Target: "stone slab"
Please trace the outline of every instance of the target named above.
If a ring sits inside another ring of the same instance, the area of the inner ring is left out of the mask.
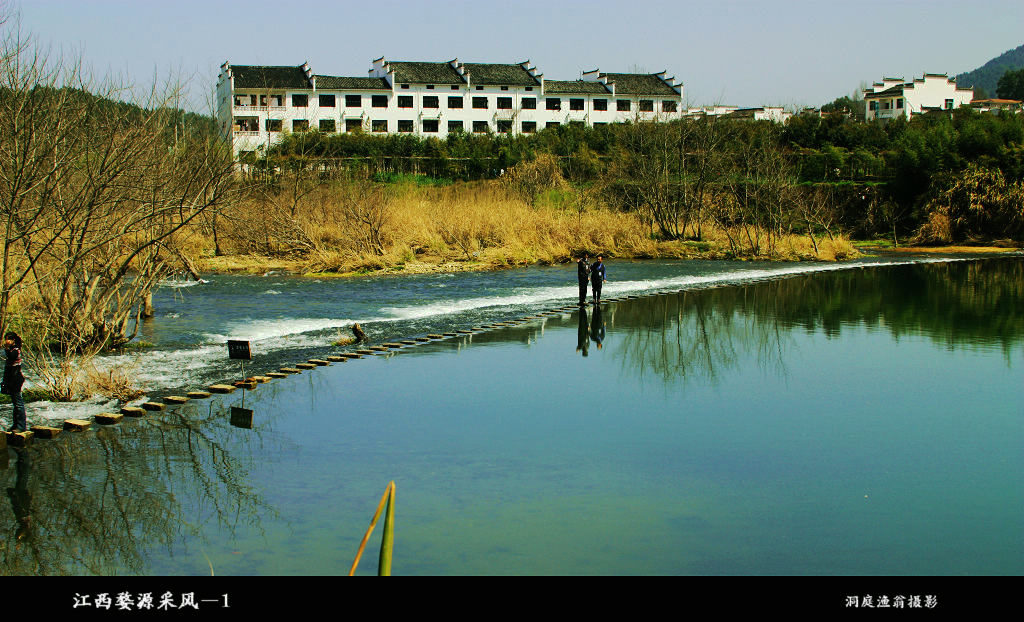
[[[255,389],[258,385],[258,383],[254,381],[235,381],[234,386],[238,388],[242,388],[251,390]]]
[[[121,414],[132,417],[140,417],[145,415],[146,410],[140,407],[134,406],[126,406],[121,409]]]
[[[329,361],[336,362],[343,362],[347,361],[347,358],[343,356],[335,355],[329,355],[325,358]]]
[[[10,432],[6,433],[6,441],[8,446],[15,447],[26,447],[30,445],[34,437],[34,433],[30,430],[25,432]]]
[[[146,402],[140,405],[143,409],[151,411],[161,411],[165,409],[166,405],[162,403],[158,402]]]
[[[111,425],[119,423],[123,419],[124,415],[119,413],[99,413],[94,416],[95,421],[100,424],[107,425]]]
[[[207,387],[208,391],[212,393],[217,393],[224,394],[233,392],[236,388],[231,385],[223,384],[215,384]]]
[[[289,375],[288,373],[276,372],[268,372],[268,376],[272,378],[284,378],[288,376]]]
[[[319,359],[309,359],[308,362],[309,363],[319,366],[325,366],[330,364],[331,363],[327,360]]]
[[[280,367],[279,371],[286,374],[297,374],[301,373],[301,370],[293,367]]]
[[[305,370],[314,369],[318,366],[313,363],[297,363],[293,366],[296,368]]]
[[[189,397],[172,395],[170,396],[166,396],[162,398],[165,403],[170,404],[183,404],[189,401]]]
[[[211,397],[211,393],[207,391],[191,391],[186,394],[190,399],[205,399]]]
[[[38,438],[51,439],[57,436],[61,431],[61,429],[52,427],[36,425],[38,426],[32,426],[31,430]]]
[[[92,425],[92,421],[77,419],[66,419],[63,424],[63,430],[70,430],[79,431],[87,429]]]

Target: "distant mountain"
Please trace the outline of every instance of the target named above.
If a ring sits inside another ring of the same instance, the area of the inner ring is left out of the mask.
[[[997,84],[999,79],[1005,71],[1024,68],[1024,44],[1008,51],[993,59],[976,69],[956,76],[957,85],[963,87],[982,87],[986,92],[988,97],[993,98],[997,96]]]

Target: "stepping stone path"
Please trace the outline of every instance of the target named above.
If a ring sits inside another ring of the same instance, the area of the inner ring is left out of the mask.
[[[431,341],[431,338],[427,337],[420,337],[416,338],[416,341],[422,342],[426,342]]]
[[[316,364],[308,363],[296,363],[293,367],[303,370],[315,369],[317,366]]]
[[[217,393],[221,394],[230,393],[234,391],[236,388],[230,385],[220,384],[214,384],[206,388],[212,393]]]
[[[165,409],[166,405],[162,403],[158,402],[146,402],[141,405],[143,409],[151,411],[161,411]]]
[[[403,343],[385,343],[381,345],[388,347],[389,348],[399,348],[403,347]]]
[[[163,399],[164,403],[178,405],[183,404],[189,401],[189,397],[179,396],[175,396],[165,396]]]
[[[444,333],[442,334],[428,334],[427,336],[430,338],[435,339],[439,339],[444,337],[445,336],[452,336],[455,334],[453,333]]]
[[[285,378],[290,374],[279,372],[268,372],[268,376],[272,378]]]
[[[384,352],[388,351],[388,348],[384,346],[373,346],[369,349],[371,350],[380,352]]]
[[[414,340],[413,340],[409,339],[411,340],[402,340],[401,344],[411,345],[415,345],[417,342]]]
[[[68,430],[79,431],[87,429],[92,426],[92,422],[87,420],[73,419],[66,419],[63,424],[63,429]]]
[[[134,406],[124,406],[120,412],[124,415],[132,417],[140,417],[145,415],[146,410],[140,407]]]
[[[343,356],[337,355],[329,355],[325,358],[329,361],[336,362],[343,362],[347,361],[347,358]]]
[[[308,362],[315,365],[321,366],[325,366],[330,364],[330,362],[326,360],[320,359],[309,359]]]
[[[233,383],[235,387],[239,388],[243,388],[251,390],[257,387],[258,383],[254,381],[238,381]]]
[[[24,432],[10,432],[6,433],[6,441],[9,446],[20,447],[26,447],[31,444],[34,434],[31,430]]]

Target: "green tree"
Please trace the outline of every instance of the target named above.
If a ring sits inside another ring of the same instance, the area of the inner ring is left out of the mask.
[[[999,98],[1007,99],[1024,100],[1024,68],[1017,70],[1010,70],[1005,72],[999,80],[997,86],[997,93]]]

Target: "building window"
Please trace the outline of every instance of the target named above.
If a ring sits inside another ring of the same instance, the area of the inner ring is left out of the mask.
[[[464,128],[463,121],[448,121],[448,133],[463,132]]]
[[[673,113],[677,111],[677,102],[670,100],[663,100],[662,105],[662,112],[668,112]]]
[[[545,128],[555,128],[559,126],[561,124],[558,122],[548,122],[545,124]]]
[[[484,87],[482,86],[475,86],[476,90],[480,91],[484,90]]]
[[[949,110],[953,109],[954,104],[954,100],[952,99],[946,99],[945,102],[945,109]]]
[[[448,98],[447,107],[450,109],[462,109],[464,106],[464,98],[461,96],[449,96]]]
[[[533,87],[527,87],[526,86],[525,91],[530,92],[533,90]]]
[[[592,103],[594,111],[605,111],[609,108],[607,108],[608,99],[594,99]]]
[[[426,85],[426,89],[429,90],[433,90],[435,88],[434,85]]]
[[[524,97],[521,101],[521,105],[522,109],[536,110],[536,98],[532,97]]]
[[[402,84],[401,87],[401,89],[408,89],[410,88],[409,84]]]
[[[422,121],[422,131],[425,133],[438,133],[439,129],[439,121],[436,119],[426,119]]]
[[[522,133],[536,133],[537,124],[535,121],[523,121],[522,124]]]
[[[361,95],[345,95],[345,103],[346,107],[362,107],[362,99]]]
[[[616,100],[616,106],[617,111],[623,112],[627,112],[631,110],[631,104],[630,100],[625,100],[619,99],[621,100]]]
[[[487,121],[474,121],[472,126],[473,132],[478,133],[485,133],[489,131],[489,125]]]
[[[896,108],[901,110],[904,106],[904,99],[900,98],[896,100]]]
[[[403,133],[409,133],[413,132],[414,128],[414,122],[411,120],[398,120],[398,132]]]
[[[423,108],[439,108],[439,98],[436,96],[423,96]]]
[[[546,110],[561,110],[561,102],[560,98],[546,98]]]
[[[363,128],[361,119],[345,119],[345,132],[360,132]]]
[[[594,122],[593,125],[595,127],[603,126],[608,125],[607,122]]]
[[[569,102],[570,110],[578,110],[576,111],[584,110],[584,99],[580,98],[571,98]]]
[[[450,89],[454,91],[454,90],[458,90],[458,85],[451,85]]]
[[[497,109],[508,110],[512,109],[512,97],[497,97]]]
[[[375,108],[388,108],[388,97],[385,95],[372,95],[372,106]]]
[[[654,112],[654,105],[653,100],[639,100],[639,112]]]
[[[398,96],[398,108],[413,108],[413,96]]]
[[[487,97],[472,97],[472,107],[475,109],[487,109],[488,107]]]
[[[335,95],[331,94],[321,94],[318,96],[319,106],[322,107],[335,107]]]
[[[293,94],[291,97],[292,107],[308,107],[308,94]]]
[[[388,132],[388,120],[372,120],[372,132]]]
[[[279,119],[266,119],[265,124],[267,131],[272,132],[278,132],[282,131],[282,121]]]
[[[309,127],[309,120],[292,120],[292,132],[301,132],[308,131]]]
[[[500,89],[502,91],[508,91],[509,89],[509,87],[507,86],[501,86]]]
[[[336,127],[334,119],[320,119],[319,122],[319,131],[326,133],[331,133],[335,132]]]
[[[513,124],[513,121],[509,120],[499,120],[496,122],[497,128],[498,133],[511,133]]]

